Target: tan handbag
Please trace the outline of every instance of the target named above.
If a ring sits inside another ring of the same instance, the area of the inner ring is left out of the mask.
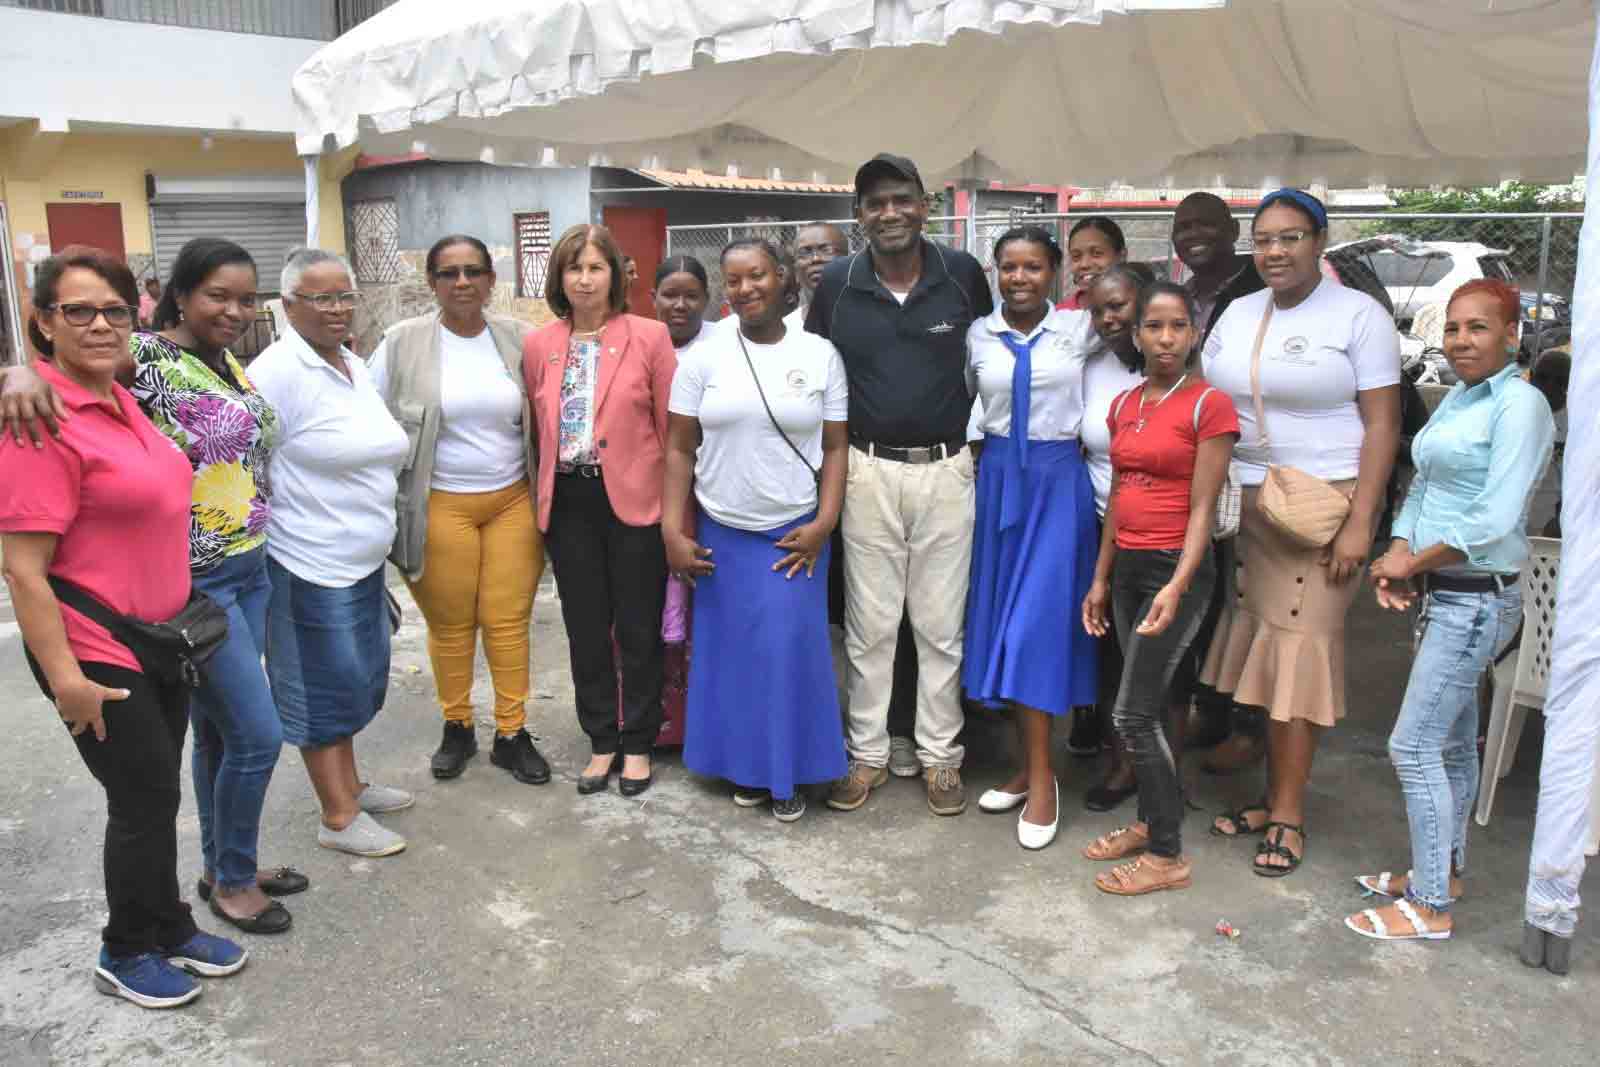
[[[1252,350],[1250,372],[1251,390],[1260,446],[1267,463],[1266,475],[1259,488],[1258,505],[1266,520],[1289,540],[1305,548],[1323,548],[1331,542],[1349,515],[1351,500],[1325,480],[1297,468],[1271,464],[1270,445],[1260,384],[1261,352],[1274,305],[1269,295]]]

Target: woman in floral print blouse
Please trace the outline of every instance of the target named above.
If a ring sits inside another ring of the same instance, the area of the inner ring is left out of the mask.
[[[193,585],[229,612],[230,639],[207,664],[191,705],[194,783],[206,872],[196,890],[218,916],[249,933],[278,933],[292,925],[289,911],[266,894],[281,895],[306,889],[308,879],[290,868],[257,871],[257,837],[266,791],[282,745],[282,726],[261,666],[268,595],[265,543],[270,494],[267,478],[270,456],[278,435],[278,418],[229,351],[255,317],[257,281],[254,261],[242,247],[223,239],[199,238],[181,248],[155,316],[156,332],[135,332],[130,343],[131,360],[118,375],[150,420],[190,458],[195,474],[189,540]],[[0,383],[0,429],[18,433],[28,414],[53,409],[49,387],[30,370],[13,368]]]

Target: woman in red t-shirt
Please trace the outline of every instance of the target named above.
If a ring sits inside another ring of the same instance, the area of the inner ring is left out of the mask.
[[[1136,859],[1099,874],[1095,885],[1109,894],[1134,895],[1189,886],[1191,867],[1182,855],[1180,832],[1183,802],[1176,763],[1162,731],[1170,685],[1203,618],[1216,576],[1211,551],[1212,517],[1239,429],[1233,403],[1189,368],[1199,334],[1194,297],[1179,285],[1159,281],[1142,290],[1135,330],[1146,381],[1114,400],[1109,417],[1113,481],[1094,580],[1083,605],[1084,627],[1097,636],[1108,632],[1108,611],[1117,624],[1125,662],[1112,722],[1134,759],[1139,790],[1139,821],[1099,838],[1084,850],[1088,859],[1115,860],[1142,852]]]

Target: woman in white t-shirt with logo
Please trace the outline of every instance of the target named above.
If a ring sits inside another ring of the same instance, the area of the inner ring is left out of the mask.
[[[1319,200],[1299,190],[1285,188],[1263,197],[1252,224],[1255,266],[1268,288],[1233,301],[1213,328],[1202,355],[1205,378],[1232,398],[1241,425],[1234,463],[1243,489],[1241,528],[1236,543],[1237,592],[1218,625],[1201,679],[1241,705],[1265,709],[1269,719],[1266,793],[1261,802],[1218,816],[1212,831],[1225,837],[1265,834],[1251,869],[1263,877],[1283,877],[1299,867],[1305,850],[1304,796],[1318,737],[1345,714],[1344,626],[1383,504],[1400,432],[1399,339],[1390,315],[1369,296],[1322,277],[1319,266],[1327,240],[1327,214]],[[1260,489],[1270,466],[1296,468],[1331,485],[1349,500],[1349,515],[1325,547],[1304,548],[1271,522],[1260,508]],[[1264,446],[1253,397],[1252,377],[1257,377],[1267,432]]]
[[[485,312],[496,281],[491,256],[480,239],[454,234],[437,240],[427,255],[426,270],[438,310],[391,326],[370,362],[371,375],[393,416],[405,429],[412,449],[400,476],[397,535],[392,556],[428,626],[428,650],[444,721],[441,743],[429,762],[434,778],[457,778],[478,750],[471,693],[479,632],[493,683],[495,732],[490,761],[524,784],[547,784],[551,771],[525,728],[530,682],[530,621],[535,590],[543,570],[544,549],[530,497],[529,472],[533,469],[530,418],[522,368],[522,341],[529,329],[515,319]]]
[[[779,821],[796,821],[807,806],[799,787],[839,779],[847,770],[828,629],[826,579],[830,536],[839,518],[845,485],[847,390],[844,368],[837,350],[826,339],[784,326],[785,273],[778,251],[762,239],[730,243],[721,255],[724,287],[738,327],[717,329],[681,354],[671,391],[669,439],[664,480],[662,530],[671,573],[694,584],[693,643],[700,651],[690,665],[684,763],[693,772],[733,782],[735,804],[752,808],[770,800]],[[691,515],[690,488],[698,505],[698,519]]]

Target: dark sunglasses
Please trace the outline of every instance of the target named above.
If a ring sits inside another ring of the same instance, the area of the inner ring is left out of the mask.
[[[53,305],[49,310],[59,310],[63,318],[68,324],[79,327],[91,326],[97,316],[103,316],[107,324],[114,328],[126,327],[133,323],[137,309],[128,305],[117,304],[103,307],[89,304],[75,303]]]

